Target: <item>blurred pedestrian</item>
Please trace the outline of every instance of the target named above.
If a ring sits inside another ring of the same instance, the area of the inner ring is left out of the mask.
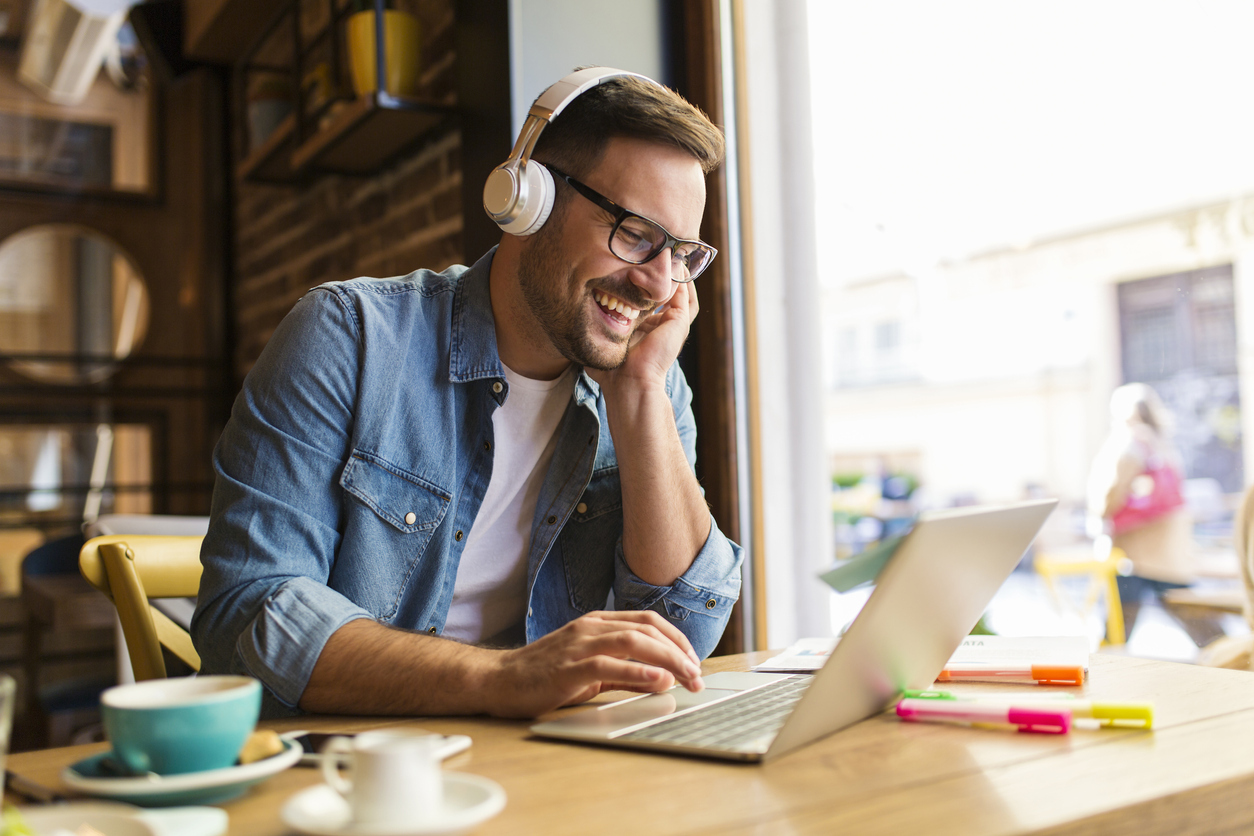
[[[1147,384],[1131,383],[1117,388],[1110,397],[1111,429],[1091,469],[1089,484],[1090,533],[1124,552],[1131,565],[1122,567],[1118,581],[1126,632],[1130,639],[1141,605],[1148,596],[1161,602],[1164,592],[1189,585],[1194,580],[1192,520],[1183,496],[1184,472],[1179,454],[1171,443],[1171,417],[1156,392]],[[1224,632],[1217,619],[1183,618],[1168,608],[1164,608],[1186,631],[1200,648]]]

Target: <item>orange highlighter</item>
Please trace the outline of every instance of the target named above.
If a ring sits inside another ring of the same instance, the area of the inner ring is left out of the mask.
[[[960,666],[946,667],[937,677],[936,681],[941,682],[963,681],[968,680],[1005,682],[1051,685],[1063,685],[1078,686],[1083,684],[1085,676],[1084,666],[1064,665],[1026,665],[1022,666],[986,665],[968,663]]]

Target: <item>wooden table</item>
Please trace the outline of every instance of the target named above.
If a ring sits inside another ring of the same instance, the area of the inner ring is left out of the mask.
[[[506,809],[475,832],[485,834],[758,834],[942,834],[1107,833],[1166,834],[1239,831],[1254,824],[1254,674],[1096,654],[1085,691],[1095,699],[1153,700],[1158,720],[1154,731],[1076,731],[1066,736],[1019,734],[939,725],[902,723],[890,715],[879,715],[764,766],[731,764],[531,739],[525,723],[482,718],[399,721],[322,717],[269,724],[278,729],[356,730],[396,724],[473,736],[473,749],[448,761],[446,767],[486,776],[499,782],[509,795]],[[226,804],[233,834],[272,836],[288,832],[277,817],[283,800],[319,779],[314,770],[295,768],[266,781],[241,800]],[[28,778],[55,786],[60,768],[101,746],[26,753],[11,757],[9,767]],[[766,653],[707,661],[706,671],[742,669]]]

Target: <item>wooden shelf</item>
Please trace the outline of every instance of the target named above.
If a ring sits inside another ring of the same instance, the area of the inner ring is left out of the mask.
[[[291,168],[297,172],[311,169],[323,172],[360,175],[376,172],[422,137],[452,117],[455,108],[432,100],[413,97],[399,97],[376,92],[345,102],[338,109],[333,108],[315,133],[291,153]]]
[[[296,118],[295,113],[290,113],[278,125],[263,144],[249,153],[236,167],[236,178],[261,182],[286,183],[294,181],[299,174],[292,164],[292,152],[295,146]]]
[[[340,36],[344,18],[353,8],[346,0],[330,0],[330,14],[313,36],[302,35],[299,18],[300,0],[277,0],[282,11],[267,27],[257,32],[235,68],[235,94],[240,125],[247,125],[247,95],[257,72],[289,76],[294,85],[296,79],[309,79],[317,69],[328,82],[325,90],[310,91],[308,82],[292,94],[292,111],[259,148],[251,149],[235,169],[236,179],[289,184],[314,173],[332,173],[363,176],[376,173],[456,115],[452,92],[437,99],[429,90],[448,88],[445,71],[449,61],[440,61],[419,81],[418,94],[402,96],[377,91],[354,97],[347,91],[347,73]],[[286,43],[292,41],[286,58],[274,56],[272,47]],[[329,55],[323,56],[316,45],[330,45]],[[206,3],[231,4],[235,0],[200,0]],[[383,10],[385,0],[372,0],[377,10]],[[240,130],[236,142],[245,138]]]

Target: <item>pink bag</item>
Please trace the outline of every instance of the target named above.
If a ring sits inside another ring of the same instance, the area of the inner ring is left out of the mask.
[[[1118,534],[1137,528],[1163,516],[1185,504],[1182,492],[1182,480],[1180,472],[1161,457],[1147,451],[1145,472],[1132,481],[1135,487],[1140,480],[1150,479],[1153,483],[1150,490],[1132,490],[1123,508],[1112,515],[1113,533]]]

